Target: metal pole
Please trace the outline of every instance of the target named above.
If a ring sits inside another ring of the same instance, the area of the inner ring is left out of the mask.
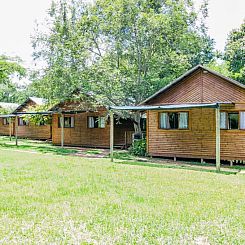
[[[114,137],[114,117],[113,112],[114,111],[110,110],[110,154],[111,162],[115,161],[114,160],[113,157],[113,153]]]

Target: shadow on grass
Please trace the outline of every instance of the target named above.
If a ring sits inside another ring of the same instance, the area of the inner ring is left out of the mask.
[[[50,146],[46,146],[26,144],[21,144],[17,146],[11,144],[1,143],[0,142],[0,147],[4,148],[13,149],[23,150],[30,151],[32,150],[33,151],[44,153],[52,153],[58,155],[67,155],[77,153],[78,151],[74,149],[67,149],[59,147]]]
[[[194,167],[187,165],[189,166],[181,165],[169,165],[153,163],[137,162],[133,162],[130,161],[126,162],[118,162],[115,164],[120,164],[136,166],[152,167],[157,168],[163,168],[174,169],[178,169],[191,170],[201,172],[215,173],[227,175],[233,175],[237,174],[237,172],[226,170],[228,171],[224,171],[222,170],[219,172],[215,170],[209,169],[200,168],[193,166]]]

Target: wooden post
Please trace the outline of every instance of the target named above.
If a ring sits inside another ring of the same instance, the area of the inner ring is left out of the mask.
[[[7,118],[9,119],[9,132],[10,142],[12,139],[12,118],[11,117]]]
[[[216,119],[216,170],[219,171],[220,171],[220,109],[219,107],[215,109]]]
[[[18,116],[15,116],[15,145],[18,146]]]
[[[64,145],[64,116],[65,115],[61,114],[61,118],[60,122],[61,126],[61,146],[63,149]]]
[[[112,163],[114,159],[113,158],[113,153],[114,137],[114,117],[113,112],[114,111],[110,110],[110,155],[111,161]]]

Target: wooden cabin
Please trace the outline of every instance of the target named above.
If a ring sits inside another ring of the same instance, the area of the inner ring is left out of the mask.
[[[224,76],[200,65],[198,65],[141,103],[141,106],[151,106],[152,110],[147,110],[147,150],[150,156],[208,159],[214,159],[219,155],[221,160],[245,160],[245,85]]]
[[[9,135],[13,135],[14,131],[13,126],[11,124],[11,118],[4,116],[4,114],[6,114],[15,110],[19,105],[15,103],[12,103],[0,102],[0,115],[1,113],[0,122],[0,135],[5,136]]]
[[[86,101],[80,100],[69,100],[60,103],[53,108],[52,109],[53,113],[52,120],[52,140],[53,144],[58,145],[62,145],[62,139],[64,145],[71,146],[99,147],[104,148],[108,148],[110,144],[110,128],[107,108],[103,106],[94,106]],[[114,135],[114,145],[118,147],[126,147],[132,143],[132,135],[134,132],[133,122],[131,120],[119,119],[115,119],[114,124],[115,128]],[[64,126],[62,130],[62,120]],[[63,135],[61,134],[63,129]]]
[[[51,132],[52,132],[51,128],[51,124],[47,124],[45,123],[37,125],[33,123],[32,123],[25,119],[25,116],[21,115],[19,116],[18,117],[18,126],[17,131],[18,137],[32,139],[37,139],[44,140],[51,139]],[[35,107],[44,105],[48,102],[45,99],[36,97],[29,97],[26,101],[16,108],[13,112],[13,114],[32,111],[36,108]],[[14,131],[16,131],[16,125],[15,127],[16,120],[14,123]]]

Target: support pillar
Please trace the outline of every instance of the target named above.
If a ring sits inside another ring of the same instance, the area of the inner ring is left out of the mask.
[[[218,106],[215,110],[216,118],[216,170],[219,171],[220,171],[220,109]]]
[[[60,118],[61,132],[61,146],[63,149],[64,145],[64,116],[62,113]]]
[[[18,146],[18,116],[15,116],[15,145]]]
[[[113,153],[114,137],[114,115],[112,110],[110,110],[110,154],[111,162],[113,162],[114,161],[113,157]]]

